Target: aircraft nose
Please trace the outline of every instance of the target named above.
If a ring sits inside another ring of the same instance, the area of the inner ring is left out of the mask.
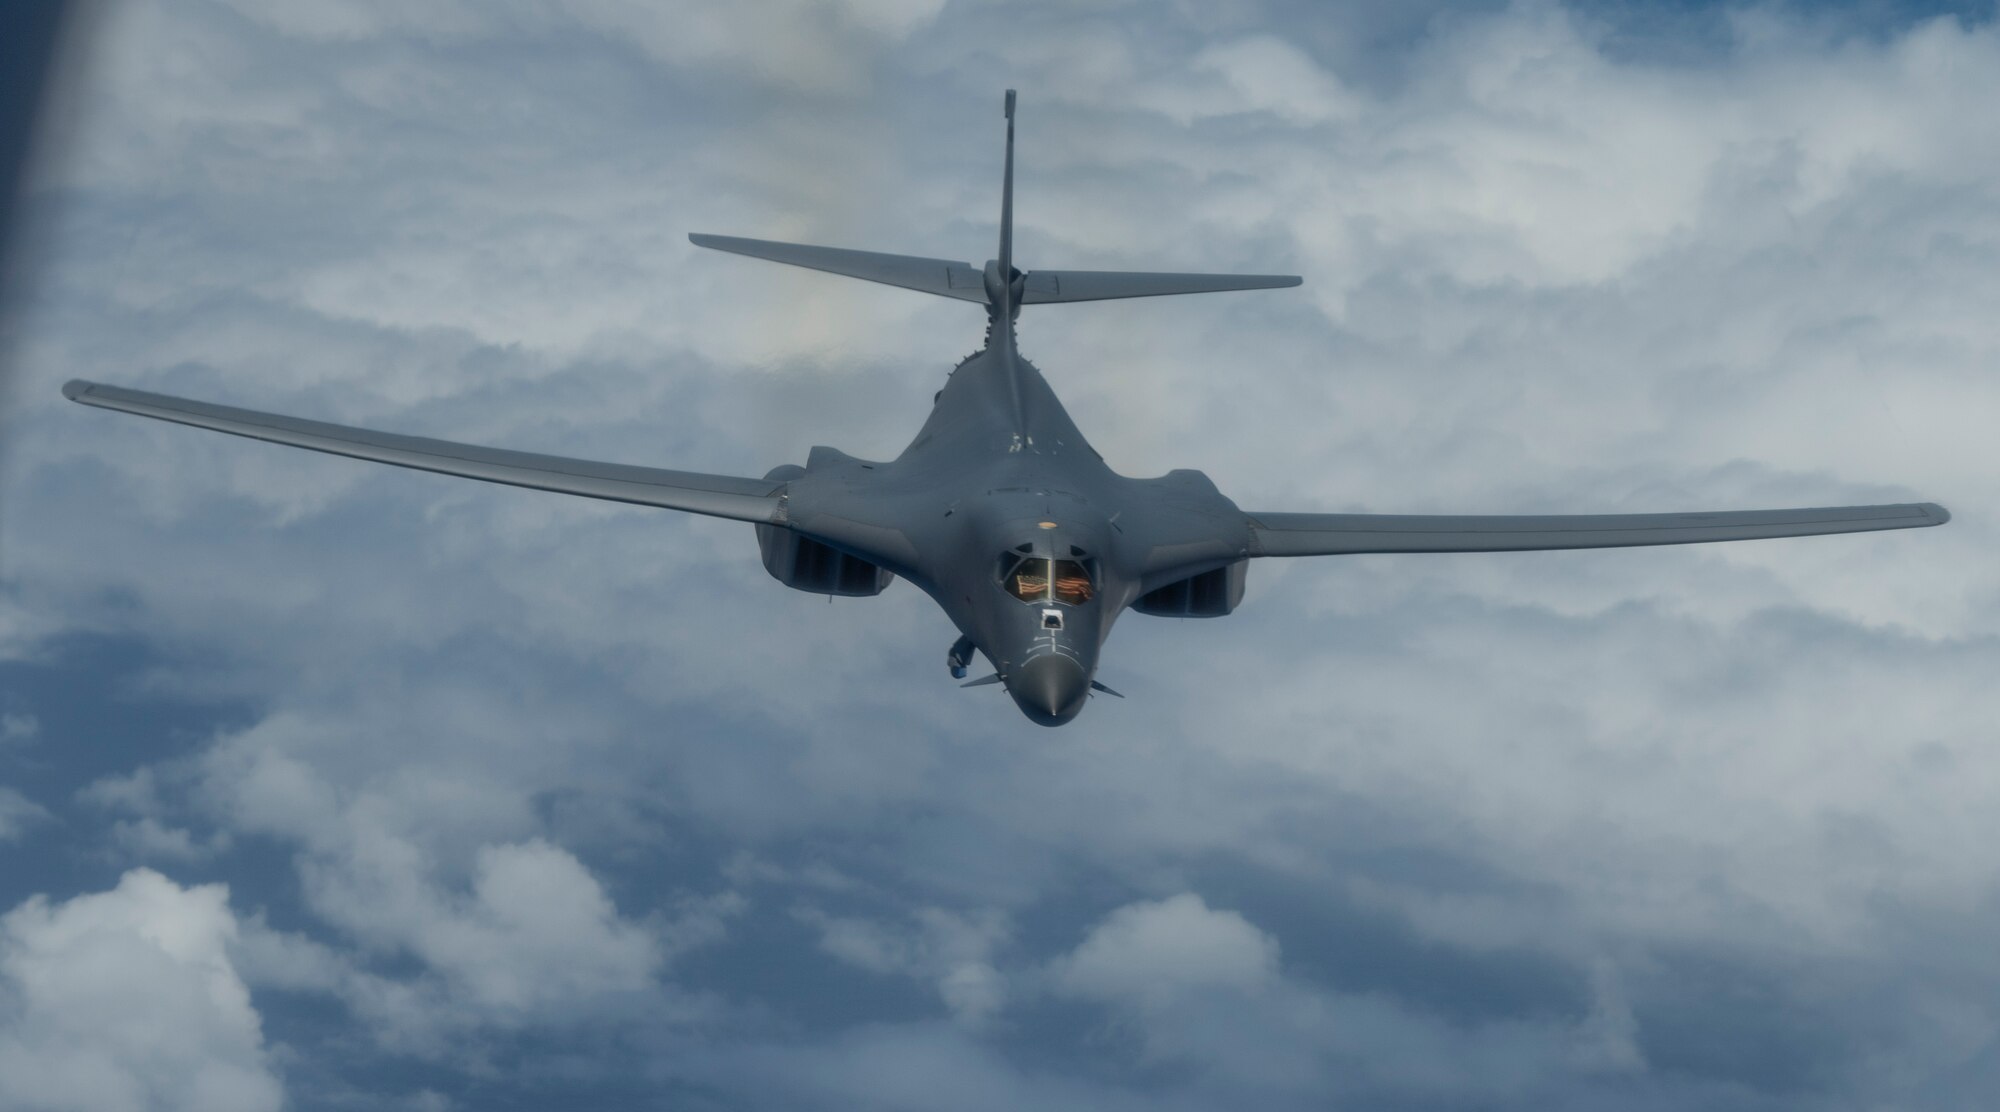
[[[1088,676],[1080,665],[1068,656],[1049,654],[1035,657],[1023,663],[1008,679],[1008,691],[1023,712],[1033,721],[1043,726],[1056,726],[1071,721],[1081,710],[1090,691]]]

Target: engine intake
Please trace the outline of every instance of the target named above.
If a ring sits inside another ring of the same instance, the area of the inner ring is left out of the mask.
[[[892,572],[784,527],[759,523],[756,533],[764,565],[774,578],[789,587],[814,594],[863,597],[880,594],[895,577]],[[790,464],[771,470],[767,478],[787,481],[804,473],[804,469]]]
[[[771,575],[789,587],[816,594],[864,597],[880,594],[894,578],[893,572],[778,526],[757,525],[757,533],[764,564]]]
[[[1158,587],[1132,603],[1132,609],[1149,615],[1188,618],[1220,617],[1231,613],[1240,602],[1244,594],[1248,561],[1237,562]]]

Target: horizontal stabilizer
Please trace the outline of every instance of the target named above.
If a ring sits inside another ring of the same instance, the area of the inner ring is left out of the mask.
[[[1143,272],[1037,270],[1026,274],[1022,298],[1022,304],[1060,303],[1166,295],[1293,287],[1301,284],[1301,277],[1283,275],[1214,274]]]
[[[982,271],[964,262],[726,236],[690,234],[690,241],[699,246],[842,275],[982,304],[988,300]]]

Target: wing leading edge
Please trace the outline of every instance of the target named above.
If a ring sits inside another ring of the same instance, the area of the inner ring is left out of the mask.
[[[760,523],[782,523],[784,482],[676,471],[490,448],[327,423],[75,380],[63,386],[64,396],[81,403],[306,449],[491,482]]]
[[[1257,513],[1245,515],[1251,532],[1251,555],[1272,557],[1376,553],[1518,551],[1659,545],[1791,537],[1934,526],[1950,521],[1950,515],[1940,504],[1907,504],[1691,513],[1608,515],[1402,515]]]

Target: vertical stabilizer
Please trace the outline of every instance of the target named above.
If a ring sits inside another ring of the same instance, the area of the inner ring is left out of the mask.
[[[997,258],[1002,281],[1011,287],[1013,275],[1012,246],[1014,116],[1017,91],[1009,89],[1005,91],[1006,144],[998,252]]]
[[[1005,94],[1006,140],[998,250],[997,259],[988,262],[985,270],[984,283],[990,313],[994,321],[1005,322],[1008,329],[1017,310],[1019,292],[1012,257],[1013,172],[1015,90],[1009,88]]]

